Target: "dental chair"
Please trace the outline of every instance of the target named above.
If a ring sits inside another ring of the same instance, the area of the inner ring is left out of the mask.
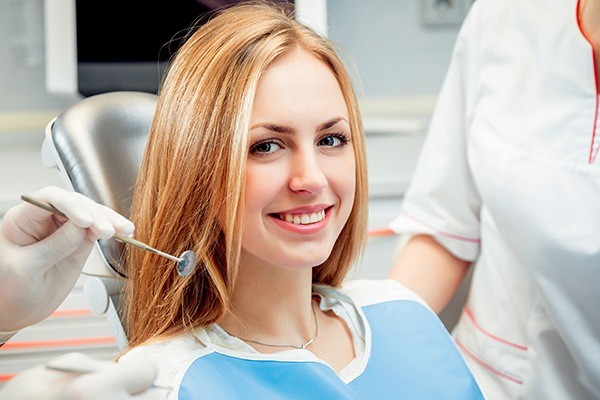
[[[156,104],[156,95],[142,92],[124,91],[99,94],[83,99],[61,113],[47,125],[42,150],[42,159],[45,167],[56,168],[67,187],[88,197],[128,217],[130,208],[133,189]],[[125,276],[122,261],[123,243],[112,240],[98,240],[83,269],[83,274],[88,276],[83,288],[91,311],[96,315],[106,315],[109,325],[115,336],[116,343],[121,351],[127,344],[126,332],[122,323],[122,311],[119,305]]]

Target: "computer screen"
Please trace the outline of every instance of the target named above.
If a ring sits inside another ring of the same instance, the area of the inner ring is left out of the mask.
[[[105,0],[101,2],[86,0],[45,0],[46,89],[51,93],[62,94],[78,94],[85,97],[101,93],[124,90],[131,90],[156,93],[166,64],[181,44],[190,27],[201,25],[217,9],[229,6],[244,0],[184,0],[153,2],[141,1]],[[326,35],[326,0],[271,0],[280,3],[294,4],[296,17]]]

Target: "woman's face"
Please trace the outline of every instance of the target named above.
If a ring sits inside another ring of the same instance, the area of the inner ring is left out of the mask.
[[[302,50],[296,50],[282,56],[267,69],[259,81],[251,119],[250,143],[247,166],[242,261],[243,266],[258,263],[289,268],[311,268],[324,262],[330,254],[333,246],[349,216],[353,205],[355,189],[355,162],[347,107],[337,80],[325,64]]]

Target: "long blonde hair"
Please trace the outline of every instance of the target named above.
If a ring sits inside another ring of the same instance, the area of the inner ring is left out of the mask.
[[[178,52],[169,69],[160,91],[155,115],[134,192],[131,217],[136,225],[136,237],[161,250],[177,255],[192,248],[199,258],[196,270],[186,278],[178,276],[172,261],[131,247],[127,249],[126,315],[129,345],[134,346],[156,338],[165,338],[219,321],[229,311],[231,294],[235,286],[241,249],[243,200],[250,119],[256,89],[261,74],[279,56],[299,47],[316,57],[329,67],[339,82],[349,113],[356,164],[356,193],[352,212],[328,260],[313,269],[313,282],[335,286],[342,282],[348,270],[363,252],[366,235],[367,203],[367,176],[363,132],[357,102],[350,77],[331,43],[294,19],[288,10],[265,3],[243,3],[220,13],[192,34]]]

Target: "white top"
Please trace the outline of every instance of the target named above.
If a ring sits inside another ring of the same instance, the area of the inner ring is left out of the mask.
[[[429,233],[457,257],[477,262],[468,303],[454,333],[457,343],[468,359],[476,377],[490,399],[598,399],[600,394],[600,180],[598,100],[592,48],[577,26],[577,0],[476,0],[461,30],[415,174],[403,203],[402,212],[390,227],[400,234]]]
[[[346,282],[340,290],[324,286],[314,286],[315,293],[321,295],[320,308],[325,311],[331,310],[345,321],[353,337],[355,353],[355,359],[337,374],[340,379],[347,383],[353,380],[362,373],[369,361],[369,353],[366,344],[370,339],[370,329],[364,322],[364,316],[358,307],[362,307],[387,301],[400,299],[416,302],[434,316],[433,312],[420,297],[393,280],[357,280]],[[185,334],[167,341],[157,342],[136,347],[121,357],[120,362],[132,359],[147,359],[158,365],[158,374],[154,384],[160,387],[176,387],[180,382],[189,365],[205,352],[210,352],[216,346],[228,354],[252,358],[254,354],[257,359],[261,357],[260,353],[243,341],[230,335],[217,325],[213,325],[197,330],[193,335]],[[318,358],[310,351],[291,349],[268,355],[270,359],[327,362]],[[176,398],[176,391],[164,392],[165,398]],[[448,335],[439,319],[439,330]]]

